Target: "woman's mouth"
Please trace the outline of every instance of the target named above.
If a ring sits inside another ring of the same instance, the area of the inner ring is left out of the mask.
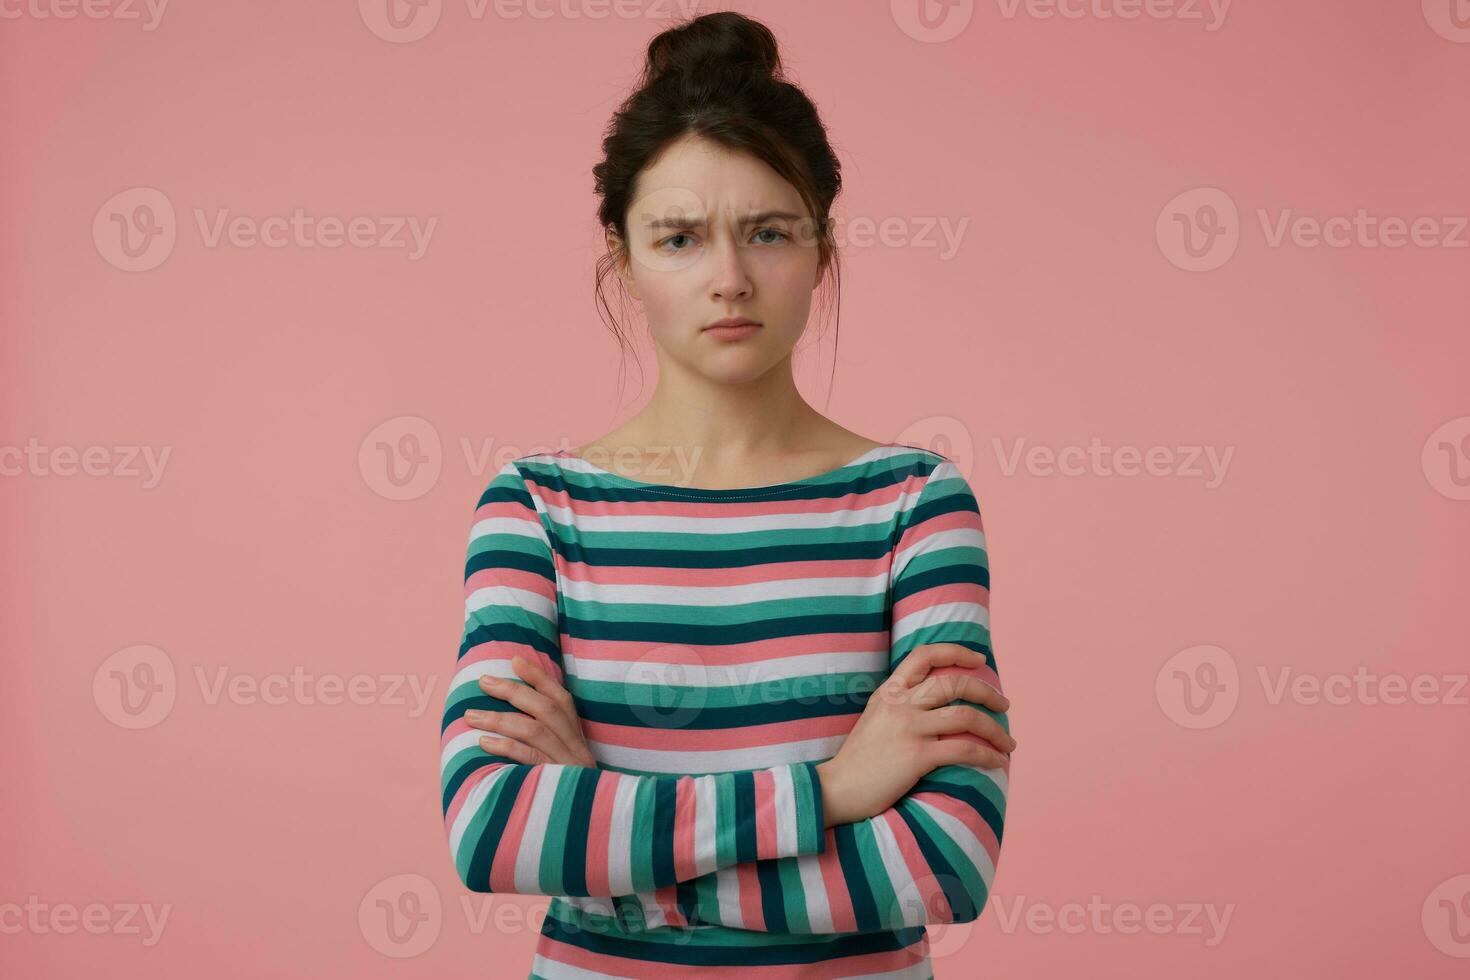
[[[762,325],[746,317],[729,317],[716,321],[704,328],[702,332],[710,335],[717,339],[730,341],[742,339],[751,335]]]

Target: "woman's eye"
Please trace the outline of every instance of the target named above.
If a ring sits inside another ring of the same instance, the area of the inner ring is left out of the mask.
[[[659,240],[656,244],[656,248],[664,250],[682,251],[687,249],[670,244],[683,239],[692,240],[692,236],[686,233],[679,233]],[[760,244],[774,245],[789,240],[790,236],[786,233],[776,228],[764,228],[757,231],[754,235],[772,235],[776,236],[774,240],[767,240]]]

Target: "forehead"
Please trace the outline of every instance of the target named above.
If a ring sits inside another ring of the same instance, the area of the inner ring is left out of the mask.
[[[687,135],[671,144],[638,175],[634,197],[650,203],[679,200],[689,209],[702,211],[707,207],[724,214],[742,214],[775,207],[804,215],[805,209],[796,188],[763,161],[746,152],[730,149],[710,140]],[[629,216],[631,224],[643,209],[632,208]]]

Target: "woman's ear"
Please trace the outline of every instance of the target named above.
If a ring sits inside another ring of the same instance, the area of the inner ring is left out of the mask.
[[[606,242],[608,250],[614,261],[614,266],[626,292],[636,300],[641,301],[636,279],[631,270],[630,252],[615,231],[609,230],[606,236]]]

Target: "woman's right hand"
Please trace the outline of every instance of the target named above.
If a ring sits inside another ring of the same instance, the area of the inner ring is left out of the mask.
[[[1010,709],[1009,699],[973,673],[987,663],[983,655],[959,644],[937,643],[916,647],[875,691],[836,756],[817,765],[826,827],[866,819],[884,811],[909,791],[920,778],[941,765],[955,764],[994,768],[1004,767],[1017,743],[994,718],[968,704],[949,704],[959,698],[1002,713]]]

